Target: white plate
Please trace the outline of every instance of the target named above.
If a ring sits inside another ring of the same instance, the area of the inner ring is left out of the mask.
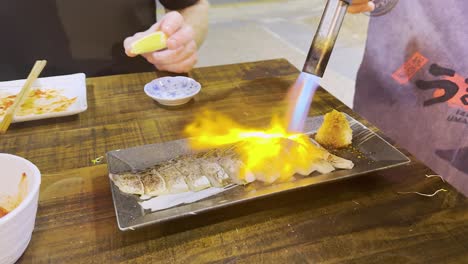
[[[32,89],[39,88],[46,90],[51,89],[59,90],[62,95],[70,98],[77,97],[77,100],[64,111],[60,112],[53,112],[36,115],[16,116],[14,117],[13,122],[20,122],[43,119],[57,117],[73,115],[87,110],[86,83],[86,77],[84,73],[66,75],[40,78],[34,82]],[[20,80],[0,82],[0,97],[19,93],[26,79]],[[0,117],[0,121],[4,118]]]

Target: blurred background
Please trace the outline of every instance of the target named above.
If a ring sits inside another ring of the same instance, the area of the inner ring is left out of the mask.
[[[281,58],[285,58],[299,69],[302,69],[309,47],[323,11],[326,1],[322,0],[210,0],[211,7],[209,32],[206,40],[200,51],[199,61],[197,67]],[[347,14],[324,77],[321,84],[327,90],[351,108],[353,101],[355,79],[364,51],[369,17],[363,14],[354,15]],[[158,19],[164,11],[158,8]]]

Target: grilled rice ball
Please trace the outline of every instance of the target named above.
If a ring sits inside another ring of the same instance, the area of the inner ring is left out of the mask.
[[[315,138],[318,143],[324,146],[335,148],[342,148],[347,146],[351,144],[352,140],[352,131],[348,122],[344,114],[333,109],[330,113],[325,114],[323,123],[317,132]]]

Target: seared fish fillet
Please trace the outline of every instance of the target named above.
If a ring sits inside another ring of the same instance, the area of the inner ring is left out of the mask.
[[[152,169],[142,174],[140,177],[142,184],[143,182],[144,190],[144,194],[150,196],[156,196],[167,193],[169,192],[164,179],[155,169]]]
[[[211,187],[211,184],[209,180],[202,172],[199,164],[199,160],[195,158],[187,157],[177,161],[174,167],[178,169],[181,173],[181,174],[185,176],[185,179],[191,191],[197,191],[205,189]]]
[[[228,175],[218,163],[213,159],[209,160],[203,159],[197,159],[199,160],[201,169],[204,174],[210,181],[213,187],[223,187],[231,183],[230,179]]]
[[[189,191],[189,188],[185,180],[185,178],[183,174],[174,166],[174,162],[170,162],[169,164],[162,166],[157,169],[157,172],[162,176],[166,183],[169,191],[169,193],[176,193],[185,192]]]
[[[222,157],[218,159],[218,162],[226,173],[227,173],[233,183],[240,185],[244,185],[249,183],[255,181],[255,177],[254,174],[249,171],[244,170],[244,174],[242,179],[241,180],[240,175],[241,170],[245,167],[243,162],[241,160],[229,157]]]
[[[281,175],[274,175],[278,168],[273,166],[269,171],[264,172],[269,175],[263,175],[262,172],[256,172],[256,175],[249,171],[234,150],[230,147],[222,149],[219,149],[200,154],[179,157],[137,173],[110,174],[110,178],[122,192],[132,194],[154,196],[192,191],[198,191],[212,187],[224,187],[232,183],[239,185],[245,185],[259,179],[273,179],[273,181]],[[328,173],[338,169],[352,169],[354,165],[352,161],[337,156],[330,153],[318,143],[310,138],[316,148],[304,149],[300,151],[310,151],[304,153],[316,153],[312,160],[304,162],[295,169],[297,174],[305,176],[309,175],[316,171],[322,174]],[[289,148],[285,148],[282,154],[287,156],[288,152],[292,149],[301,147],[295,145],[295,142],[283,139],[280,144],[288,144]]]
[[[131,173],[127,173],[123,174],[111,174],[109,175],[111,179],[122,192],[130,194],[135,194],[142,195],[145,193],[144,188],[144,186],[140,179],[139,175]]]

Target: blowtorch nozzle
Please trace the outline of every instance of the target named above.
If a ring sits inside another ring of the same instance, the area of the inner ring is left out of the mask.
[[[314,37],[308,54],[302,71],[321,77],[323,77],[324,72],[329,60],[333,48],[349,4],[351,4],[351,0],[328,0],[327,2],[316,33]]]
[[[328,0],[323,14],[316,33],[313,40],[302,71],[295,84],[290,89],[288,95],[288,105],[286,117],[288,131],[293,132],[303,132],[305,121],[308,115],[313,96],[319,85],[319,79],[323,76],[334,45],[349,4],[351,4],[351,0]]]

